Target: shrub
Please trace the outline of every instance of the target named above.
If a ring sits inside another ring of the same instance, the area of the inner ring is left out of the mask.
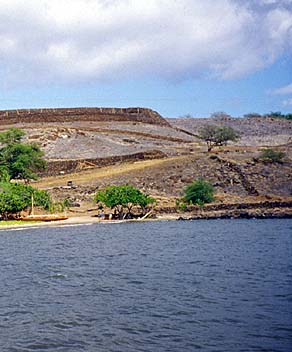
[[[45,168],[46,164],[45,160],[43,158],[44,155],[39,146],[35,143],[28,144],[21,143],[21,139],[24,135],[24,131],[14,128],[8,130],[0,133],[0,141],[1,145],[0,152],[0,161],[1,165],[0,174],[0,178],[3,182],[9,179],[21,179],[28,180],[37,178],[37,172]]]
[[[183,211],[187,211],[187,205],[183,199],[176,199],[176,208],[179,210],[185,212]]]
[[[285,153],[281,151],[277,151],[269,148],[264,150],[260,153],[259,158],[260,160],[268,162],[282,162],[282,160],[285,156]]]
[[[202,127],[199,132],[199,137],[207,143],[208,151],[211,151],[213,147],[218,146],[222,146],[227,145],[228,140],[229,141],[234,141],[238,140],[239,136],[237,134],[231,127],[227,126],[205,125],[207,126]]]
[[[7,218],[12,217],[16,214],[30,206],[31,206],[32,193],[34,197],[34,203],[36,206],[40,206],[46,209],[49,209],[51,202],[49,194],[45,191],[37,190],[30,186],[24,184],[20,184],[7,182],[0,182],[0,214],[2,218]]]
[[[148,205],[155,203],[155,199],[143,193],[138,189],[133,186],[129,185],[114,185],[106,188],[104,191],[98,191],[93,200],[97,203],[103,204],[107,207],[113,209],[118,214],[119,218],[124,218],[124,210],[127,209],[126,216],[131,216],[131,211],[133,206],[140,206],[143,213],[146,211]]]
[[[190,184],[185,188],[184,193],[183,200],[188,204],[196,204],[201,206],[214,200],[214,188],[209,182],[202,179],[199,179]]]

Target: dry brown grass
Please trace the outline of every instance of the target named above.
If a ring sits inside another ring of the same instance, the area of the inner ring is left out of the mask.
[[[86,185],[90,184],[98,179],[105,178],[112,176],[116,176],[129,173],[140,171],[149,168],[158,167],[168,163],[172,163],[178,161],[187,160],[188,156],[184,155],[165,159],[159,159],[140,161],[132,163],[126,163],[94,169],[87,170],[75,173],[64,175],[49,177],[45,177],[34,183],[34,186],[38,188],[47,188],[65,186],[68,180],[70,180],[81,185]]]

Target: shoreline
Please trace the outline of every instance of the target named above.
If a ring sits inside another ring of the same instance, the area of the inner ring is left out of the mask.
[[[224,212],[219,214],[205,213],[195,214],[191,212],[170,214],[165,213],[163,214],[157,214],[156,218],[152,218],[141,220],[134,219],[122,220],[106,220],[95,217],[91,215],[73,216],[65,220],[37,222],[21,222],[14,224],[1,225],[0,221],[0,232],[5,230],[16,229],[43,228],[41,227],[65,227],[82,225],[103,224],[117,224],[133,222],[166,221],[184,221],[207,220],[216,220],[220,219],[224,220],[253,219],[292,219],[292,209],[284,209],[289,211],[264,213],[254,212],[256,213],[250,212],[236,213]]]
[[[136,222],[159,221],[165,221],[176,220],[179,218],[172,216],[160,216],[156,218],[140,220],[131,219],[125,220],[105,220],[89,215],[85,215],[81,216],[77,216],[71,217],[65,220],[49,221],[37,222],[19,221],[19,224],[13,224],[1,225],[0,221],[0,230],[18,229],[48,227],[53,227],[82,225],[101,224],[118,224],[130,222]]]

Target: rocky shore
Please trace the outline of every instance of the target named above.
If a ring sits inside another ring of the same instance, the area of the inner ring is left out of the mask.
[[[206,219],[204,220],[219,219],[265,219],[288,218],[292,218],[292,211],[290,207],[285,209],[281,209],[281,212],[277,209],[270,211],[259,212],[258,210],[242,211],[231,211],[212,213],[204,213],[192,215],[190,217],[186,216],[180,216],[177,220],[200,220]]]
[[[280,218],[292,218],[292,200],[288,200],[286,201],[268,201],[258,202],[214,204],[206,205],[203,207],[193,206],[188,208],[186,212],[177,215],[177,220],[187,220],[210,219],[236,219],[240,218],[251,219],[255,218],[259,219]],[[177,209],[173,207],[169,207],[168,209],[162,208],[158,211],[162,214],[173,213],[171,214],[177,213]]]

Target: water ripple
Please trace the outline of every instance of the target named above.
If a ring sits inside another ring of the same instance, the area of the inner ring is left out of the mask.
[[[72,352],[79,351],[134,352],[167,351],[176,352],[211,351],[256,352],[261,351],[286,352],[292,350],[292,269],[290,257],[292,253],[291,220],[235,220],[218,221],[131,223],[116,225],[100,225],[54,228],[25,229],[21,231],[1,231],[0,242],[1,287],[0,304],[0,330],[1,352]]]

